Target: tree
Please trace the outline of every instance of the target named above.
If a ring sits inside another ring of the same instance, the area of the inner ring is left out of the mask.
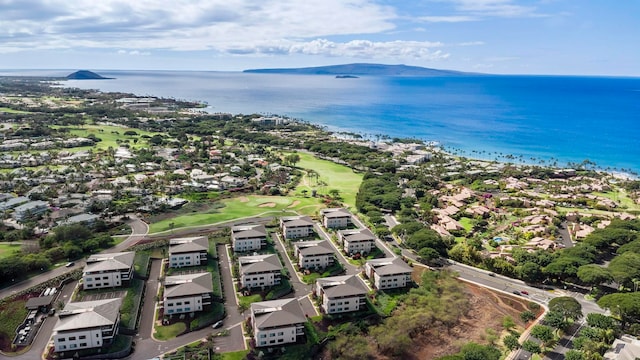
[[[516,324],[512,317],[507,315],[503,318],[502,323],[503,328],[508,331],[514,327],[516,326]]]
[[[594,313],[588,313],[586,319],[589,326],[602,329],[617,329],[618,325],[617,321],[613,318],[602,314]]]
[[[535,325],[531,330],[531,335],[540,340],[541,340],[544,345],[547,346],[555,337],[553,333],[553,329],[551,327],[544,325]]]
[[[578,320],[583,316],[582,311],[582,306],[576,299],[572,297],[565,296],[563,297],[558,297],[550,300],[548,307],[550,311],[555,311],[563,315],[565,321],[572,320]]]
[[[520,348],[519,338],[517,335],[513,334],[509,334],[503,338],[503,343],[506,348],[512,351],[517,349]]]
[[[578,268],[577,275],[580,280],[584,283],[593,287],[594,286],[604,283],[610,283],[613,279],[611,273],[608,269],[595,264],[587,264],[589,265],[584,265]]]
[[[631,287],[631,280],[634,278],[640,278],[640,254],[629,251],[615,257],[608,266],[612,276],[617,282],[627,287]]]
[[[427,263],[427,264],[436,259],[440,258],[440,254],[435,250],[431,248],[423,248],[418,251],[419,261],[423,263]]]
[[[290,165],[295,167],[295,165],[300,161],[300,157],[297,153],[293,153],[288,155],[284,158],[284,162]]]
[[[575,350],[571,349],[565,353],[565,360],[584,360],[584,356],[583,356],[582,352]]]
[[[535,341],[529,340],[527,340],[522,343],[522,349],[531,353],[536,354],[540,354],[542,351],[542,349],[539,344],[538,345]]]
[[[545,324],[551,327],[559,330],[561,329],[563,330],[567,328],[568,324],[565,320],[563,314],[557,311],[550,311],[545,315],[544,322]]]
[[[599,299],[596,303],[602,308],[609,309],[611,313],[620,317],[622,322],[623,329],[625,328],[627,323],[631,323],[640,321],[640,292],[635,292],[631,293],[617,293],[606,295]]]
[[[536,317],[536,315],[532,312],[528,310],[527,310],[520,313],[520,318],[525,322],[527,322],[535,319]]]

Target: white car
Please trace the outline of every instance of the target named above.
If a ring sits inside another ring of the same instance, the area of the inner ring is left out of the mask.
[[[223,320],[221,320],[217,322],[212,325],[213,330],[214,329],[217,329],[223,326]]]

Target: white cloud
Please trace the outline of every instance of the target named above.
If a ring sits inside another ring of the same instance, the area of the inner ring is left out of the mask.
[[[282,43],[300,43],[320,37],[371,34],[376,34],[394,29],[396,16],[393,8],[376,4],[373,0],[311,0],[307,1],[291,0],[264,0],[260,2],[249,0],[102,0],[89,4],[84,0],[2,0],[2,11],[0,15],[0,52],[19,49],[61,49],[78,47],[146,50],[153,49],[182,50],[212,50],[222,52],[244,47],[262,47]]]
[[[536,7],[516,4],[515,0],[434,0],[438,2],[446,2],[451,3],[456,11],[463,15],[439,16],[432,16],[437,21],[440,17],[444,21],[450,17],[452,22],[471,21],[489,17],[504,17],[508,18],[523,17],[538,17],[546,15],[538,13]],[[427,18],[423,20],[429,21]]]
[[[443,23],[451,23],[464,22],[475,21],[479,19],[473,16],[455,15],[451,16],[427,16],[421,17],[418,19],[426,22]]]

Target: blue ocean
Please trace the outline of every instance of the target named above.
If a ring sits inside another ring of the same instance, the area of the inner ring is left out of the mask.
[[[338,79],[333,76],[310,75],[255,74],[235,72],[99,71],[101,75],[117,78],[113,80],[68,81],[68,86],[203,101],[208,104],[207,112],[255,113],[284,115],[325,126],[330,130],[360,133],[371,138],[385,136],[437,141],[448,149],[474,158],[495,159],[511,153],[519,162],[565,165],[569,162],[578,163],[588,159],[603,169],[640,172],[640,78],[599,77],[522,76],[396,77],[365,76],[358,78]]]

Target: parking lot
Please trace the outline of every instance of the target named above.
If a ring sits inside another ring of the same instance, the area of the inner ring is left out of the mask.
[[[126,290],[118,290],[116,291],[105,292],[95,293],[93,294],[89,292],[85,292],[85,293],[81,301],[85,301],[106,300],[116,298],[123,298],[126,296],[127,292]]]

